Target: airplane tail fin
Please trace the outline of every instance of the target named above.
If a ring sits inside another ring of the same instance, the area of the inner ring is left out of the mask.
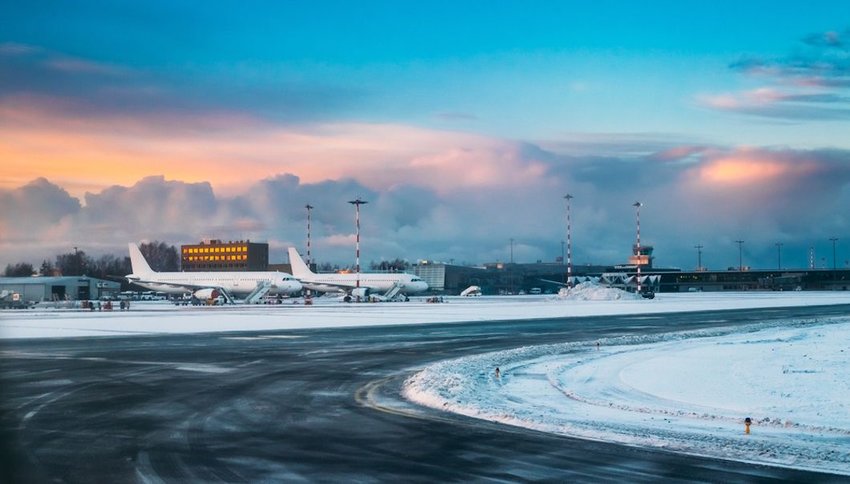
[[[314,274],[305,263],[294,247],[290,247],[288,250],[289,258],[292,269],[292,274],[295,278],[299,278],[307,276]]]
[[[132,270],[134,274],[142,274],[154,272],[149,265],[136,244],[132,242],[128,244]]]

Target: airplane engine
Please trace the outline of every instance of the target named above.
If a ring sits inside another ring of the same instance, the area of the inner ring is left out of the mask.
[[[213,288],[203,288],[205,289],[200,289],[194,292],[193,295],[196,298],[200,300],[205,300],[219,298],[220,294],[218,290]]]

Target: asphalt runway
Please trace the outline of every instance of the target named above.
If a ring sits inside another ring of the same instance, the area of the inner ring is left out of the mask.
[[[850,314],[850,306],[817,307],[546,320],[239,333],[0,341],[0,431],[3,440],[1,482],[292,482],[653,481],[665,480],[735,482],[782,480],[847,482],[844,477],[681,455],[659,450],[638,448],[560,437],[421,408],[404,401],[397,392],[409,372],[437,360],[521,346],[593,339],[613,335],[662,332],[777,320]]]

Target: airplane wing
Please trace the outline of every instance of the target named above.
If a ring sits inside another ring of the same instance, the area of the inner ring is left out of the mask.
[[[156,280],[147,280],[140,278],[135,278],[127,277],[126,279],[131,283],[149,284],[172,287],[175,288],[183,288],[189,290],[212,289],[222,290],[224,289],[216,285],[202,284],[203,285],[184,283],[172,283]]]
[[[313,284],[317,285],[337,288],[340,291],[347,292],[356,288],[357,287],[356,283],[336,282],[318,282]],[[360,287],[366,287],[362,282]]]

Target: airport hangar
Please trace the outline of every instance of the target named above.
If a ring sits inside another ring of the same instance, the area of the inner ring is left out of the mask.
[[[85,276],[33,276],[31,277],[0,277],[0,293],[4,290],[20,294],[23,300],[28,301],[95,300],[107,296],[117,295],[121,289],[121,283]]]

